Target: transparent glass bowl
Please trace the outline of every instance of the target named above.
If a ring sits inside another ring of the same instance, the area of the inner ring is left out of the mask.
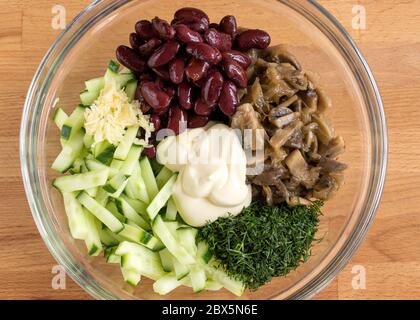
[[[115,1],[108,0],[94,2],[76,17],[51,47],[37,70],[26,99],[22,121],[20,147],[22,170],[27,197],[36,223],[44,240],[52,254],[74,280],[95,298],[106,299],[166,299],[235,299],[233,295],[225,291],[193,294],[190,288],[180,288],[162,298],[152,291],[151,281],[144,279],[136,289],[124,284],[118,266],[105,264],[103,257],[92,258],[87,256],[84,243],[72,239],[69,232],[61,196],[51,185],[51,181],[58,175],[50,169],[51,163],[60,150],[59,134],[52,120],[53,106],[56,97],[60,98],[59,105],[69,112],[78,104],[78,94],[84,87],[84,80],[102,75],[117,46],[126,43],[136,21],[158,16],[169,20],[178,7],[193,6],[206,10],[212,21],[219,21],[225,15],[234,13],[240,26],[264,29],[270,33],[273,45],[283,43],[295,54],[305,69],[317,72],[321,77],[321,83],[333,100],[334,106],[329,115],[336,130],[346,139],[346,152],[340,159],[349,165],[346,175],[346,183],[337,196],[325,205],[318,236],[325,238],[313,247],[313,255],[309,261],[285,278],[277,278],[255,292],[246,292],[241,299],[264,299],[309,298],[328,284],[349,260],[362,241],[375,214],[383,186],[386,168],[387,150],[386,124],[381,99],[370,69],[356,46],[338,22],[324,9],[313,1],[237,0],[213,0],[175,1],[171,0],[127,1]]]

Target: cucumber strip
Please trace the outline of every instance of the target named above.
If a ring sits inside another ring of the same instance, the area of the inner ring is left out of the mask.
[[[109,198],[109,194],[102,188],[99,188],[96,196],[95,199],[101,206],[105,207],[107,203]]]
[[[89,196],[92,196],[90,197],[95,198],[97,195],[99,188],[100,187],[92,187],[94,188],[90,188],[85,190]]]
[[[85,90],[80,93],[80,100],[83,105],[87,106],[91,106],[99,96],[100,92],[98,91],[91,91]]]
[[[137,224],[140,227],[146,230],[150,230],[151,229],[150,225],[143,217],[139,215],[136,211],[124,198],[120,197],[120,198],[115,199],[115,202],[119,212],[123,214],[126,218],[131,220]]]
[[[136,145],[132,145],[126,158],[120,169],[120,173],[127,175],[131,175],[133,172],[137,163],[138,163],[142,151],[142,147]]]
[[[93,155],[95,158],[101,153],[109,146],[111,145],[108,141],[104,140],[103,141],[96,143],[92,149]]]
[[[166,183],[173,175],[174,174],[172,171],[165,167],[163,167],[160,171],[158,175],[156,177],[156,182],[159,189],[161,189]]]
[[[154,198],[159,191],[157,185],[153,171],[149,161],[147,157],[143,157],[140,161],[141,172],[144,182],[146,186],[147,192],[150,200],[154,199]]]
[[[139,127],[137,126],[131,126],[126,129],[123,139],[122,139],[114,153],[114,158],[120,160],[125,161],[129,153],[130,149],[134,143]]]
[[[156,159],[157,158],[152,158],[154,159],[149,159],[150,164],[152,169],[155,176],[160,172],[163,167],[163,165],[159,163]]]
[[[179,244],[171,233],[168,228],[165,224],[160,215],[158,215],[155,219],[152,227],[154,232],[168,249],[171,254],[176,258],[183,264],[191,264],[195,263],[195,259],[181,246]]]
[[[95,216],[92,215],[88,210],[84,209],[84,212],[87,225],[87,235],[85,241],[88,250],[88,254],[91,256],[98,256],[99,254],[102,250],[102,245],[96,220]]]
[[[204,289],[205,290],[214,291],[218,291],[222,289],[223,287],[224,286],[220,283],[212,279],[207,279]]]
[[[130,102],[135,99],[135,95],[138,83],[139,82],[135,79],[131,79],[126,83],[125,92]]]
[[[62,125],[61,132],[61,138],[66,141],[67,141],[71,138],[70,137],[75,135],[83,126],[85,118],[84,117],[85,107],[81,106],[79,106],[75,108],[75,109]]]
[[[112,72],[116,75],[118,72],[120,65],[117,61],[113,60],[110,60],[110,61],[107,68],[106,75],[110,72]]]
[[[117,248],[117,246],[109,246],[104,249],[104,257],[107,258],[112,254],[115,254],[115,252]]]
[[[177,230],[179,227],[179,223],[176,221],[168,221],[164,223],[174,238],[178,241],[178,237]]]
[[[235,280],[231,278],[223,271],[214,267],[213,267],[206,265],[204,267],[207,275],[212,278],[216,281],[223,285],[224,289],[225,288],[234,294],[238,296],[242,295],[245,289],[243,284],[239,281]]]
[[[83,164],[84,166],[84,162],[83,158],[79,157],[80,158],[76,158],[70,170],[68,171],[72,174],[74,174],[81,173],[82,169]]]
[[[177,213],[177,209],[175,203],[171,197],[168,201],[165,215],[165,219],[168,221],[176,221]]]
[[[133,286],[137,286],[137,285],[141,280],[141,276],[138,272],[124,268],[122,266],[121,270],[123,277],[124,281]],[[121,261],[121,259],[119,256],[119,261]]]
[[[125,223],[127,220],[127,218],[119,212],[119,211],[114,201],[109,201],[106,206],[106,209],[112,213],[120,222]]]
[[[100,240],[106,247],[115,246],[119,244],[119,241],[114,237],[113,237],[111,232],[106,228],[101,228],[99,231]]]
[[[121,173],[119,173],[111,178],[108,182],[104,183],[103,189],[109,193],[112,194],[116,193],[128,178],[127,176]]]
[[[63,176],[56,178],[53,182],[53,186],[63,192],[70,192],[83,190],[100,186],[105,184],[108,177],[109,172],[108,168],[103,170],[93,171],[73,175]]]
[[[96,200],[92,198],[86,193],[82,192],[78,197],[78,199],[82,205],[86,208],[93,214],[113,232],[117,233],[123,229],[124,227],[122,223],[110,212],[104,207],[99,204]]]
[[[193,265],[191,268],[190,274],[190,278],[193,290],[196,293],[204,290],[206,285],[206,278],[207,280],[206,274],[204,269],[199,267],[198,265]]]
[[[91,92],[95,92],[99,93],[104,87],[105,84],[104,77],[99,77],[97,78],[96,78],[85,81],[86,90],[90,91]]]
[[[197,260],[199,263],[208,264],[210,261],[213,255],[209,249],[208,246],[208,244],[203,241],[200,241],[197,245],[197,255],[196,253]]]
[[[87,167],[89,171],[91,171],[107,169],[109,170],[109,177],[114,177],[118,172],[118,170],[107,166],[95,159],[89,159],[85,161]]]
[[[121,257],[115,254],[115,252],[117,248],[117,246],[112,246],[114,247],[109,247],[105,249],[104,254],[107,263],[111,263],[120,264],[121,262]]]
[[[157,280],[164,276],[165,272],[161,266],[160,259],[158,254],[152,256],[148,254],[144,255],[136,254],[132,254],[128,253],[121,256],[121,266],[126,269],[134,271],[144,276],[153,280]]]
[[[106,165],[110,165],[115,151],[116,147],[110,144],[107,147],[97,154],[96,159],[102,163]]]
[[[52,165],[52,169],[53,169],[62,173],[66,172],[70,168],[74,162],[82,153],[83,147],[83,140],[84,132],[81,130],[72,136],[70,140],[66,141],[64,145],[62,150],[55,160]]]
[[[169,272],[174,271],[174,267],[172,259],[172,255],[170,253],[167,248],[165,248],[161,250],[160,249],[159,254],[161,261],[162,266],[165,272]]]
[[[68,116],[64,111],[63,109],[59,108],[57,108],[54,115],[53,120],[56,125],[59,129],[61,131],[63,125],[68,118]]]
[[[85,134],[83,138],[83,143],[86,148],[89,149],[91,148],[94,142],[94,136],[93,136],[89,134]]]
[[[181,280],[178,280],[175,274],[170,273],[162,277],[153,284],[153,288],[155,292],[161,295],[165,295],[172,291],[178,287],[185,284],[188,278],[189,277],[185,277]]]
[[[197,247],[195,239],[196,239],[197,234],[198,230],[194,228],[181,228],[176,231],[178,240],[181,246],[183,246],[191,256],[196,256],[197,252]]]
[[[173,175],[165,184],[154,198],[147,208],[147,212],[151,220],[153,220],[159,212],[166,204],[170,197],[171,196],[173,187],[176,181],[177,175]]]
[[[69,229],[71,234],[74,239],[85,240],[87,236],[88,230],[86,219],[83,209],[79,201],[77,201],[75,193],[63,193],[64,205],[68,220]]]
[[[187,276],[190,272],[190,267],[186,265],[179,262],[176,258],[172,256],[172,262],[175,274],[177,278],[177,280],[180,280]]]
[[[130,198],[137,199],[149,205],[150,201],[148,194],[143,178],[141,174],[141,170],[139,162],[137,162],[134,169],[133,173],[130,177],[125,191],[126,193]]]
[[[125,200],[134,210],[138,213],[147,221],[149,218],[147,214],[146,207],[147,209],[147,204],[144,203],[139,200],[133,199],[125,195],[121,195],[121,198]]]
[[[157,253],[143,246],[127,241],[122,241],[118,246],[115,252],[117,255],[122,256],[126,254],[133,254],[142,256],[147,255],[145,256],[150,256],[150,258],[156,257]]]
[[[145,246],[151,249],[154,247],[150,247],[149,243],[154,237],[154,236],[142,228],[134,225],[124,224],[124,229],[117,234],[126,239]]]

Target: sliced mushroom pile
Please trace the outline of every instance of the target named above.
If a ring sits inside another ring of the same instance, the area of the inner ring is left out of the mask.
[[[344,138],[335,134],[324,113],[332,106],[331,99],[327,96],[321,87],[316,84],[316,79],[312,73],[304,71],[296,58],[287,51],[284,46],[276,46],[263,50],[252,50],[248,53],[252,59],[252,64],[248,70],[249,86],[241,92],[241,103],[231,121],[231,126],[243,130],[252,128],[253,136],[247,147],[255,151],[263,140],[264,151],[263,156],[250,159],[248,164],[253,167],[259,162],[264,164],[263,172],[255,176],[248,176],[248,180],[252,183],[254,199],[263,197],[269,205],[285,202],[291,205],[302,204],[309,204],[315,199],[325,200],[331,197],[343,183],[343,172],[347,166],[337,161],[337,157],[345,150]]]

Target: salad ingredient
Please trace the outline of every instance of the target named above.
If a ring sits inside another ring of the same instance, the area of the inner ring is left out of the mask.
[[[223,33],[229,34],[232,38],[236,36],[237,32],[237,24],[236,19],[235,17],[231,15],[227,15],[221,19],[219,27],[220,31],[225,32]]]
[[[254,48],[261,49],[265,49],[270,45],[271,39],[268,33],[264,31],[257,29],[249,29],[251,30],[246,30],[239,34],[236,38],[236,45],[240,50],[245,51]]]
[[[291,207],[286,204],[282,204],[275,206],[269,206],[261,202],[254,202],[239,215],[220,218],[212,223],[208,224],[199,230],[199,238],[207,242],[210,250],[220,262],[220,266],[225,269],[228,275],[244,283],[247,288],[256,289],[277,276],[283,276],[287,274],[309,258],[311,246],[318,227],[321,206],[322,202],[318,201],[308,206],[299,206]],[[225,285],[219,278],[214,278]]]
[[[311,74],[302,70],[300,65],[294,56],[289,53],[283,46],[270,48],[266,50],[250,53],[253,58],[252,62],[250,78],[253,84],[247,87],[247,91],[231,120],[231,126],[242,130],[253,129],[252,150],[256,150],[258,146],[264,145],[264,157],[247,162],[249,165],[264,164],[264,170],[260,175],[247,177],[253,183],[254,198],[265,199],[268,204],[275,204],[286,202],[291,205],[310,203],[314,198],[324,200],[330,198],[339,188],[343,182],[342,172],[346,169],[346,165],[337,161],[337,157],[344,151],[344,142],[343,138],[335,134],[325,115],[325,110],[331,107],[331,101],[320,87],[313,82]]]
[[[157,150],[157,160],[171,170],[179,173],[172,191],[172,197],[175,202],[180,214],[186,223],[192,226],[202,226],[206,223],[214,220],[229,213],[235,215],[240,213],[251,201],[251,188],[245,183],[246,177],[246,158],[240,142],[234,130],[222,124],[216,124],[204,129],[189,129],[177,137],[173,136],[168,137],[159,143]],[[220,152],[220,143],[224,145]]]

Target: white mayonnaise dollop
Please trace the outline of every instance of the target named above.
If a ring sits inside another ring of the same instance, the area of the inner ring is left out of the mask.
[[[240,213],[242,209],[251,203],[251,187],[246,184],[246,156],[236,132],[225,124],[215,124],[204,128],[190,129],[179,135],[167,137],[158,144],[157,151],[157,158],[159,162],[173,171],[180,172],[174,187],[172,196],[179,212],[184,221],[190,225],[197,227],[213,221],[222,216],[226,216],[229,214],[236,215]]]

